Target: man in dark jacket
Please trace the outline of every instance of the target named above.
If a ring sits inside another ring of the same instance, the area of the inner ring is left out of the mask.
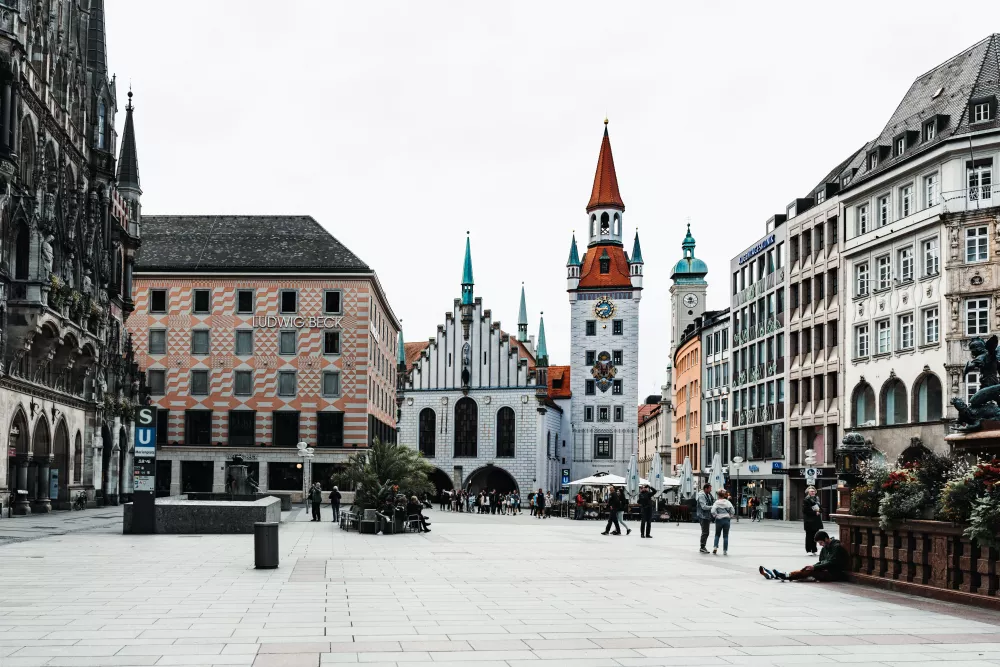
[[[652,538],[650,533],[653,510],[653,498],[656,492],[651,489],[649,485],[643,485],[638,496],[638,503],[640,507],[641,514],[640,535],[641,538]]]
[[[766,578],[787,581],[846,581],[850,566],[850,556],[839,540],[830,537],[826,531],[818,531],[815,536],[816,542],[822,546],[819,557],[819,561],[815,564],[787,574],[776,570],[769,570],[761,566],[758,571]]]
[[[329,496],[333,512],[333,521],[336,522],[339,520],[340,510],[340,505],[342,497],[337,486],[334,486]]]
[[[622,509],[619,495],[613,486],[609,488],[609,493],[607,505],[609,516],[605,531],[601,535],[609,535],[612,524],[614,524],[615,530],[612,534],[616,535],[620,535],[620,527],[617,516],[618,511]]]
[[[712,521],[711,510],[715,500],[712,490],[711,484],[704,484],[702,492],[697,494],[696,503],[697,501],[696,515],[701,527],[700,542],[700,553],[709,553],[706,546]]]
[[[309,493],[309,497],[312,507],[312,521],[321,521],[321,515],[322,493],[319,483],[314,483],[311,488]]]

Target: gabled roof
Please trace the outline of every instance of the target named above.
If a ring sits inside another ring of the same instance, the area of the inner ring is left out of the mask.
[[[606,123],[591,195],[587,208],[588,212],[598,208],[615,208],[624,211],[624,204],[619,192],[617,178]]]
[[[579,288],[632,288],[628,262],[622,247],[617,245],[598,245],[589,249],[585,254],[580,275]],[[607,254],[610,260],[610,270],[608,274],[601,274],[599,259]]]
[[[893,140],[911,131],[918,142],[906,150],[902,156],[891,155],[878,160],[878,164],[873,170],[865,159],[851,185],[857,184],[895,166],[901,161],[923,152],[949,139],[975,131],[1000,128],[1000,122],[995,118],[991,121],[970,126],[969,112],[970,100],[1000,95],[1000,34],[993,34],[917,78],[910,87],[879,136],[873,141],[872,148],[883,147],[893,152]],[[922,141],[924,123],[940,117],[943,123],[936,128],[935,137],[930,141]]]
[[[643,404],[639,406],[638,411],[637,424],[641,426],[644,423],[655,416],[660,411],[661,405],[659,404]]]
[[[536,363],[536,357],[530,350],[526,343],[518,340],[516,336],[507,334],[507,333],[501,330],[501,336],[506,336],[509,338],[511,349],[515,349],[518,351],[520,358],[526,359],[529,363],[529,367],[534,367]]]
[[[571,366],[549,366],[547,375],[548,377],[548,395],[550,399],[564,399],[571,398]]]
[[[344,273],[371,273],[371,269],[310,216],[282,216],[194,215],[172,216],[142,215],[142,244],[137,257],[137,271],[221,272],[230,271]]]

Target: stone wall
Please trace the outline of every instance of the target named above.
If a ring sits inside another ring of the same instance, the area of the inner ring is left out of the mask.
[[[155,509],[155,530],[157,534],[194,534],[241,533],[252,534],[254,522],[280,522],[281,501],[277,498],[269,496],[252,502],[200,501],[192,501],[185,498],[157,498]],[[126,503],[125,508],[123,526],[123,534],[132,534],[133,503]]]

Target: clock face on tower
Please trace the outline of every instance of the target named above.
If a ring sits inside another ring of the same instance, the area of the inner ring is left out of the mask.
[[[689,308],[694,308],[698,304],[699,300],[697,295],[691,293],[684,295],[683,301],[683,305]]]
[[[595,316],[601,319],[609,319],[616,313],[616,305],[607,297],[603,295],[596,303],[594,307]]]

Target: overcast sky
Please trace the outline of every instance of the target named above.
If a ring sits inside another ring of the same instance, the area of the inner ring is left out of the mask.
[[[465,232],[471,231],[476,293],[508,332],[515,332],[520,284],[525,283],[532,334],[544,310],[551,364],[570,363],[565,263],[573,229],[583,232],[605,115],[610,118],[610,134],[625,213],[627,248],[638,227],[646,263],[640,334],[640,397],[659,392],[669,358],[669,275],[690,217],[698,255],[710,265],[709,308],[727,307],[729,260],[763,235],[765,220],[814,186],[831,168],[880,131],[914,78],[1000,28],[1000,4],[945,4],[925,1],[812,3],[718,2],[346,2],[291,0],[106,0],[109,68],[119,76],[119,132],[127,87],[133,83],[144,214],[310,214],[377,271],[408,341],[427,340],[459,295]]]

